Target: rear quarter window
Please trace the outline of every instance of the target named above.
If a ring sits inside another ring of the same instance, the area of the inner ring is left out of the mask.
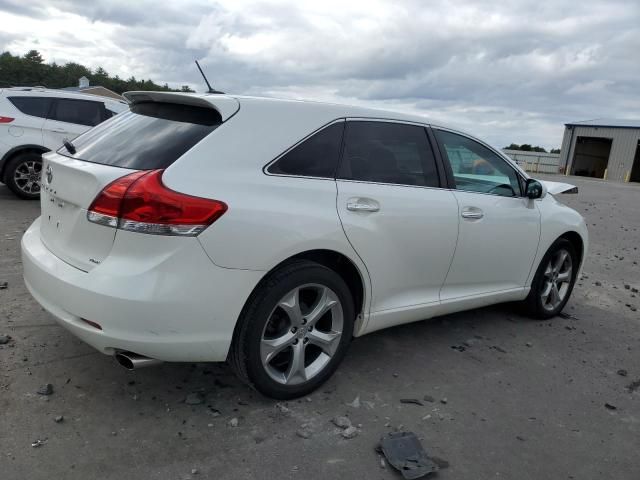
[[[267,169],[268,174],[326,178],[333,178],[339,161],[344,125],[344,121],[331,124],[315,133],[287,152]]]
[[[175,104],[151,102],[146,102],[131,105],[129,110],[117,115],[73,140],[76,152],[72,157],[91,162],[132,169],[143,170],[166,168],[219,126],[222,122],[220,114],[214,109]],[[66,148],[61,148],[58,153],[70,156]]]

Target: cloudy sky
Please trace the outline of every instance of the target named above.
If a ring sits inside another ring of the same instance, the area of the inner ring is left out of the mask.
[[[112,75],[144,77],[175,86],[187,84],[202,92],[202,83],[192,60],[199,59],[215,87],[226,92],[334,101],[408,111],[470,131],[499,147],[513,142],[539,144],[549,148],[560,146],[564,122],[604,117],[640,118],[640,0],[414,0],[318,1],[252,0],[189,1],[99,0],[86,1],[60,0],[0,0],[0,49],[22,54],[31,49],[39,50],[47,62],[75,61],[94,68],[101,65]]]

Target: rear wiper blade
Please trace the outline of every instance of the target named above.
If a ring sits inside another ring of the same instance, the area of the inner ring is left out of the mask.
[[[63,144],[64,146],[70,154],[74,155],[76,152],[76,148],[69,140],[65,139],[64,138]]]

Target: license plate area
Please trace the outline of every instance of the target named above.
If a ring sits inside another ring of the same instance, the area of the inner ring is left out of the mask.
[[[111,251],[115,237],[115,229],[95,224],[87,220],[87,208],[100,190],[114,179],[122,176],[122,169],[98,164],[93,164],[63,156],[56,153],[49,153],[44,156],[44,171],[41,189],[41,204],[40,235],[43,243],[51,253],[67,263],[83,271],[89,271],[101,263]]]
[[[43,189],[41,194],[46,198],[41,202],[42,208],[42,224],[44,228],[46,236],[51,239],[56,238],[66,237],[73,223],[78,210],[78,207],[56,196],[52,193]]]

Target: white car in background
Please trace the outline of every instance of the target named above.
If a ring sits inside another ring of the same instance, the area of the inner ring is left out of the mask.
[[[306,395],[330,377],[342,359],[352,338],[391,326],[502,302],[520,301],[530,316],[547,319],[559,313],[567,302],[587,251],[588,235],[583,217],[553,196],[573,186],[532,180],[499,151],[464,133],[429,123],[422,117],[331,104],[219,95],[129,92],[130,111],[114,117],[45,157],[41,214],[21,239],[25,283],[35,299],[72,333],[130,369],[163,361],[228,361],[243,380],[265,394],[279,399]]]
[[[38,199],[40,194],[40,178],[42,166],[42,154],[48,151],[58,149],[65,139],[71,140],[99,123],[128,108],[126,102],[93,95],[33,87],[14,87],[0,90],[0,181],[4,183],[19,197],[27,199]]]

